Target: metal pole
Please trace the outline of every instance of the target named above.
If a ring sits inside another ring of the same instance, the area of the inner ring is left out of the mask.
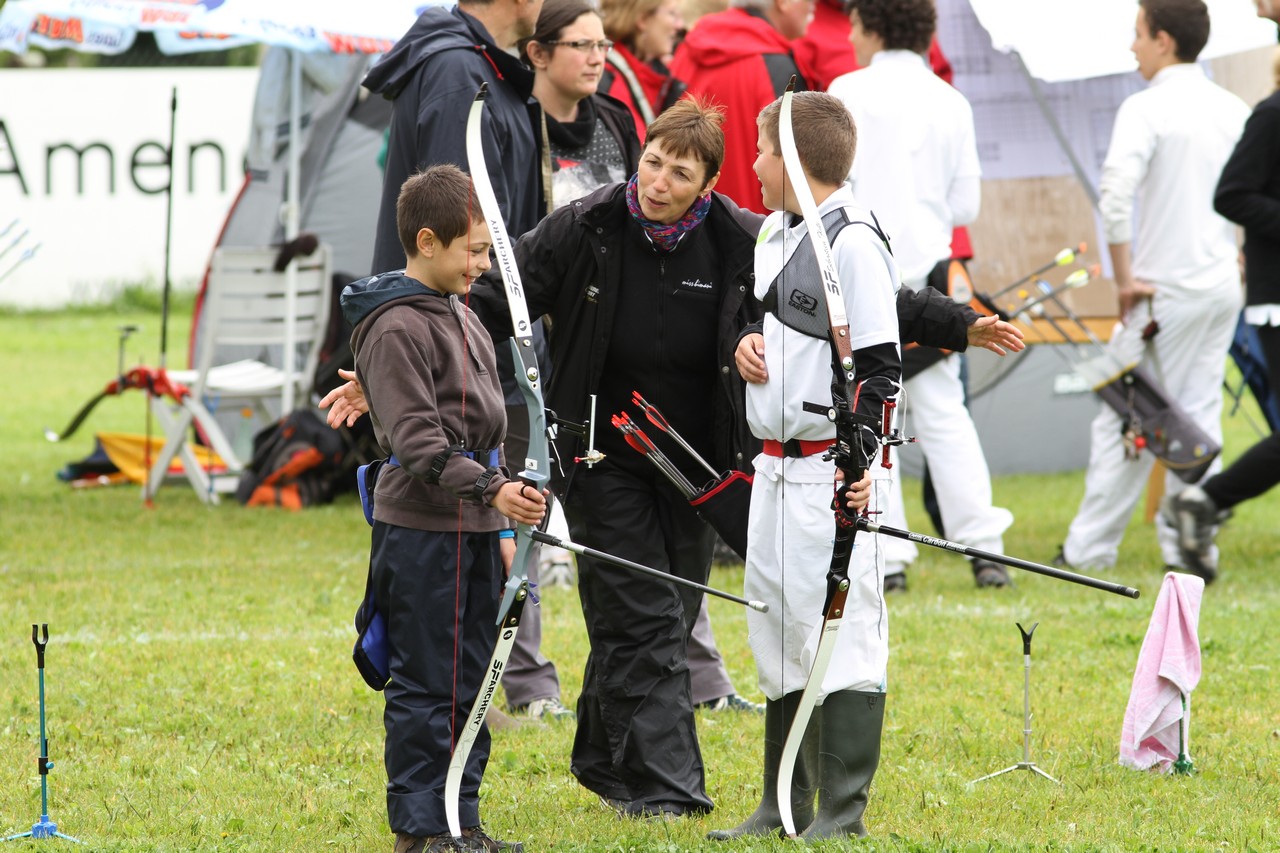
[[[168,159],[168,180],[166,190],[166,211],[162,293],[162,315],[159,366],[162,370],[166,368],[167,348],[167,329],[171,291],[171,255],[175,159],[176,134],[177,86],[171,89]]]
[[[1029,692],[1031,661],[1029,649],[1024,656],[1024,726],[1023,761],[1030,764],[1031,715]]]
[[[286,200],[283,220],[285,244],[289,243],[298,236],[300,225],[301,113],[302,52],[293,49],[290,53],[290,102],[289,125],[290,130],[288,172],[286,178]],[[282,367],[285,373],[281,417],[293,410],[295,402],[297,363],[296,333],[298,277],[297,259],[295,255],[286,268],[285,338],[283,346]]]

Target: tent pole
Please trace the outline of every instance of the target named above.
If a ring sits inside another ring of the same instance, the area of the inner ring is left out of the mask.
[[[177,96],[177,86],[171,88],[169,135],[167,154],[168,168],[168,178],[165,191],[166,201],[162,294],[162,309],[159,358],[159,371],[162,376],[167,368],[167,333],[171,292],[171,254],[175,165]],[[151,460],[152,420],[151,395],[149,390],[146,396],[146,416],[144,462],[144,504],[148,509],[154,506],[152,498],[153,491],[150,479]]]
[[[1093,207],[1097,208],[1099,201],[1099,195],[1078,158],[1055,115],[1046,100],[1038,82],[1030,72],[1019,52],[1010,51],[1028,83],[1032,95],[1061,149],[1068,158],[1079,183],[1089,198]]]
[[[290,51],[289,161],[286,182],[286,198],[283,224],[285,244],[298,237],[300,212],[300,176],[301,160],[300,145],[301,123],[301,79],[302,53],[296,49]],[[282,402],[282,417],[294,409],[296,359],[297,271],[297,260],[295,256],[286,267],[285,343],[282,360],[285,379]]]
[[[171,288],[171,252],[174,186],[176,133],[177,89],[175,85],[171,91],[169,142],[167,156],[169,169],[166,192],[165,243],[164,250],[162,294],[162,313],[159,366],[162,370],[166,367],[167,349],[167,329]]]

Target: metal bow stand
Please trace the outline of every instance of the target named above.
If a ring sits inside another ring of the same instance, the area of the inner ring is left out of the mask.
[[[40,726],[38,767],[41,780],[41,817],[32,827],[30,831],[17,834],[0,840],[7,841],[29,837],[37,839],[50,838],[59,838],[82,844],[78,839],[58,832],[56,824],[49,818],[48,799],[48,774],[54,765],[48,756],[48,741],[46,735],[45,692],[44,670],[45,666],[45,650],[48,644],[48,624],[32,625],[32,641],[36,648],[38,667],[39,691],[39,718]]]
[[[1023,760],[1011,766],[979,778],[969,783],[971,785],[1017,770],[1025,770],[1033,772],[1058,784],[1062,783],[1041,769],[1030,759],[1031,719],[1030,698],[1031,640],[1038,623],[1033,624],[1030,630],[1024,629],[1020,623],[1015,623],[1022,634],[1024,658],[1024,703]]]

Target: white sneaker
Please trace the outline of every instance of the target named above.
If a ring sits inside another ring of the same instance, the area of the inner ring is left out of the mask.
[[[1176,494],[1164,496],[1161,506],[1161,511],[1167,522],[1177,531],[1179,552],[1186,569],[1204,579],[1206,584],[1212,583],[1217,575],[1217,565],[1212,550],[1217,525],[1231,516],[1230,511],[1219,510],[1210,497],[1197,486],[1189,486]]]
[[[559,697],[546,697],[548,698],[537,699],[527,704],[512,706],[510,711],[515,714],[533,719],[541,719],[548,718],[554,720],[571,720],[575,718],[574,712],[563,705]]]

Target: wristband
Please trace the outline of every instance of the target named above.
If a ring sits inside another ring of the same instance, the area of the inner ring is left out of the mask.
[[[516,530],[509,528],[498,530],[498,537],[500,540],[507,539],[516,539]]]

